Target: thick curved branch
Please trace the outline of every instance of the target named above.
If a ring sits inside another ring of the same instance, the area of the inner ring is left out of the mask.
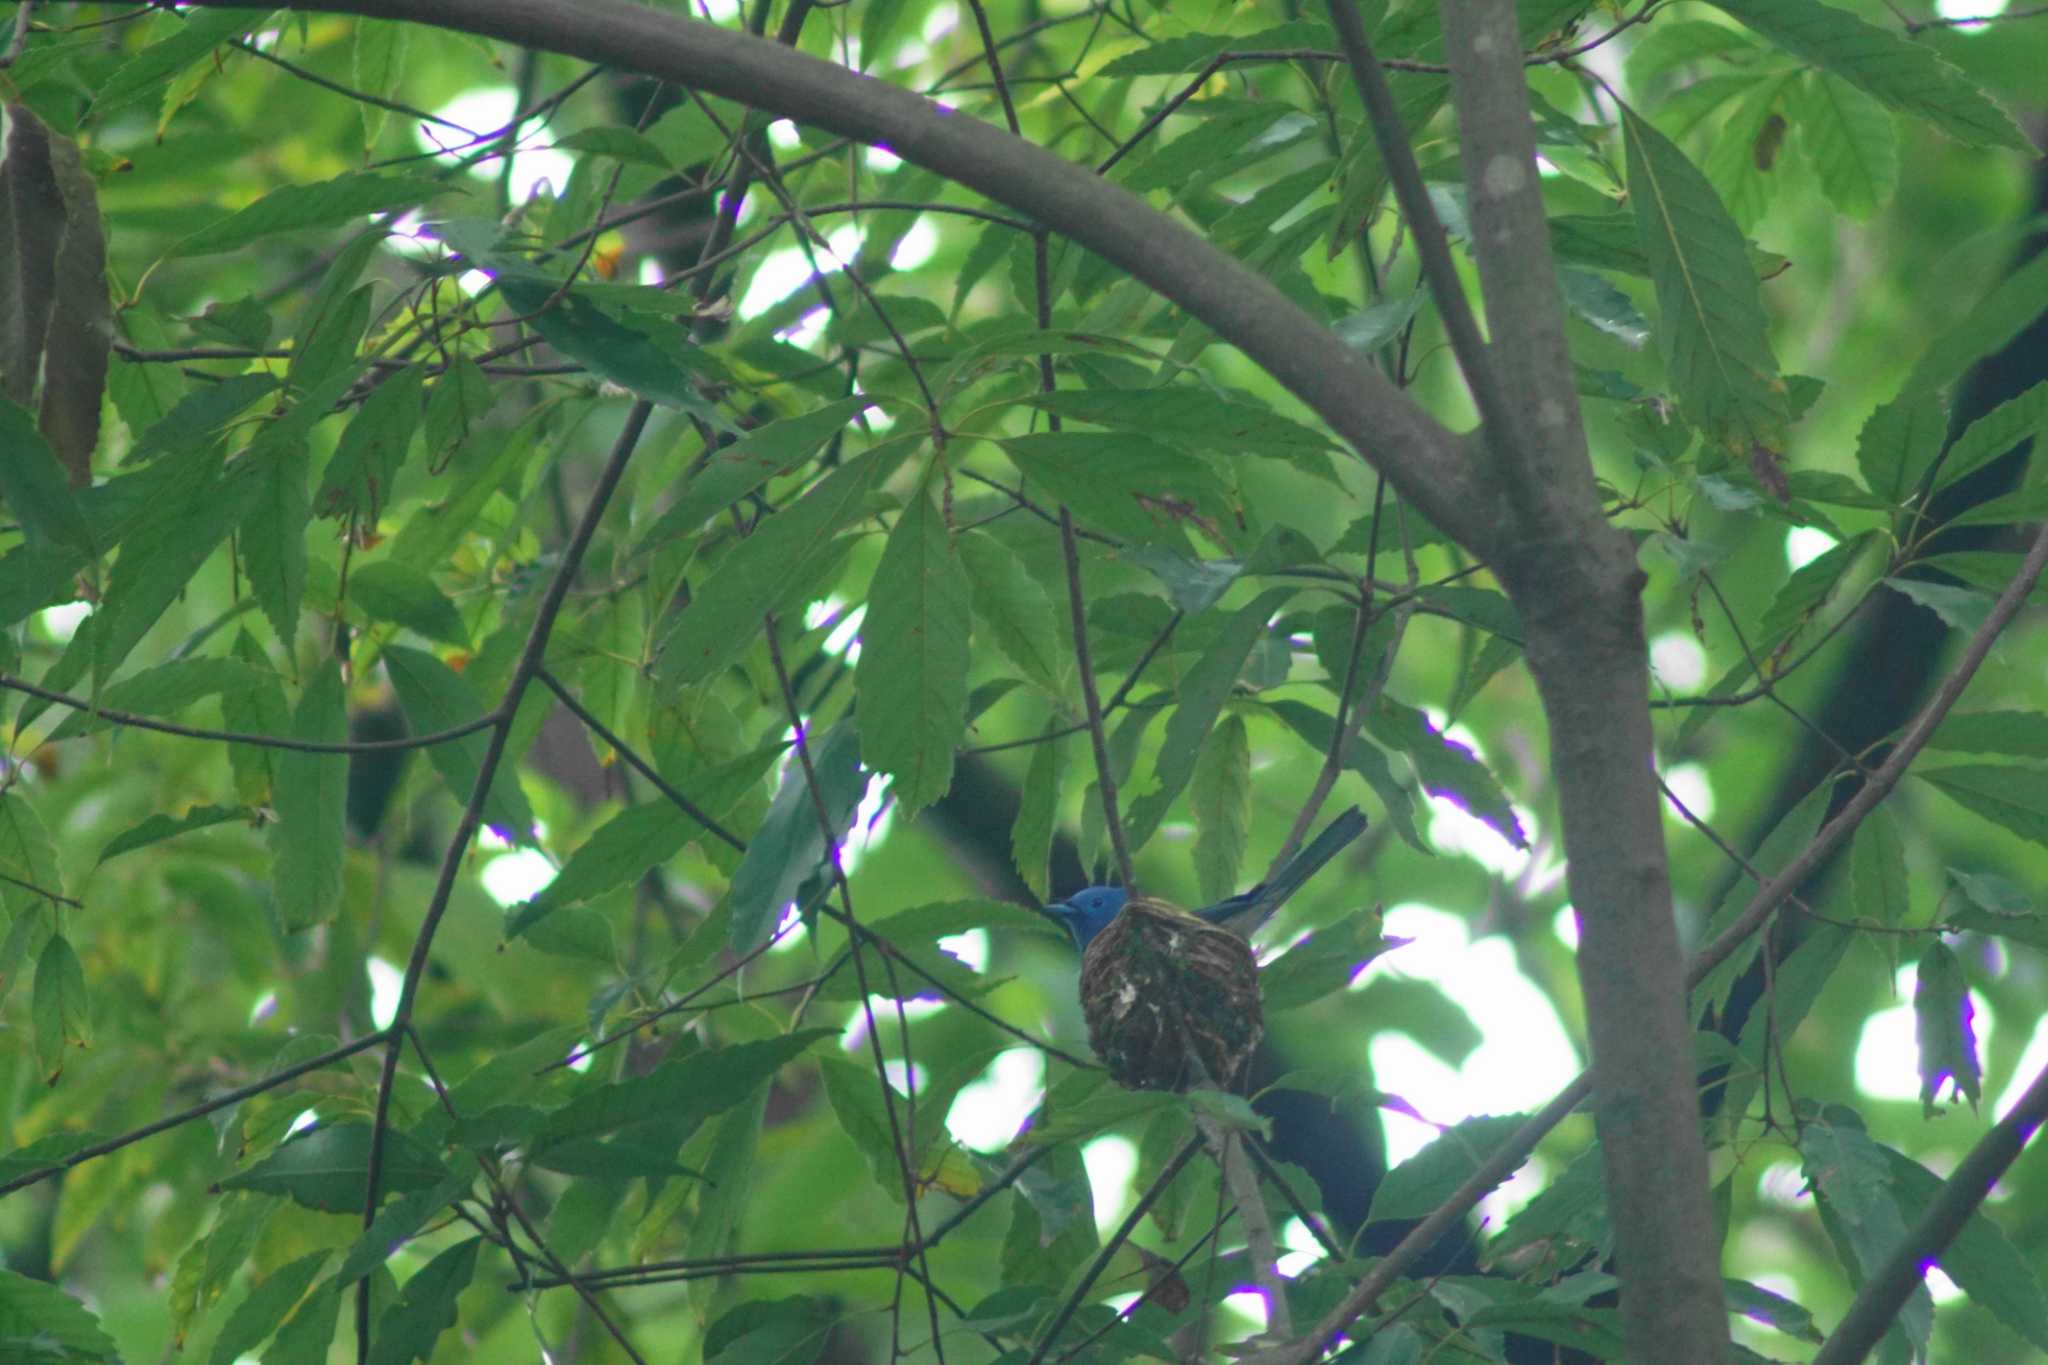
[[[798,53],[766,40],[613,0],[299,0],[293,10],[354,14],[431,25],[571,55],[719,95],[876,146],[1016,209],[1128,271],[1241,349],[1377,467],[1438,526],[1469,547],[1483,541],[1503,501],[1475,475],[1461,442],[1263,277],[1131,194],[1001,129],[870,77]]]

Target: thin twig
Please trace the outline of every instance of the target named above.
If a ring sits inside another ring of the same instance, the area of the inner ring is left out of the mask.
[[[1137,886],[1117,800],[1117,783],[1103,727],[1102,712],[1088,642],[1080,563],[1071,512],[1063,503],[1059,512],[1077,665],[1095,759],[1104,818],[1122,883],[1130,891]]]

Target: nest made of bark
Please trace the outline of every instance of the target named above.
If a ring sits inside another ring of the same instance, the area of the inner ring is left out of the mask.
[[[1116,1081],[1133,1089],[1179,1089],[1202,1082],[1233,1089],[1264,1030],[1256,962],[1243,938],[1164,902],[1137,896],[1090,942],[1081,963],[1080,997],[1092,1045]]]

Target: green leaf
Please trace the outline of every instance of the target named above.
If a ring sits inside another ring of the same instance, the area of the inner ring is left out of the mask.
[[[92,557],[96,552],[93,536],[68,482],[64,464],[39,431],[29,411],[0,396],[0,498],[30,544],[63,546]]]
[[[294,1135],[251,1167],[219,1182],[222,1189],[286,1196],[307,1208],[334,1213],[360,1214],[364,1204],[368,1160],[373,1130],[367,1122],[322,1124]],[[386,1128],[380,1168],[380,1194],[391,1195],[431,1188],[447,1180],[449,1173],[429,1147],[399,1128]]]
[[[1763,1323],[1785,1334],[1817,1344],[1824,1340],[1809,1311],[1791,1299],[1745,1281],[1723,1279],[1724,1296],[1729,1311]]]
[[[1011,853],[1017,872],[1036,897],[1043,901],[1051,894],[1050,859],[1058,814],[1060,793],[1066,765],[1066,751],[1062,740],[1046,735],[1032,746],[1031,760],[1025,779],[1018,812],[1011,834]]]
[[[862,760],[871,769],[891,775],[893,792],[907,817],[944,796],[951,786],[955,752],[966,733],[966,682],[969,665],[969,582],[941,512],[931,498],[928,484],[912,494],[888,540],[872,579],[856,677]]]
[[[373,620],[394,622],[427,637],[467,649],[470,637],[454,604],[427,575],[405,564],[383,559],[354,569],[348,579],[348,595]]]
[[[1201,69],[1214,57],[1226,51],[1249,52],[1292,48],[1335,49],[1336,37],[1328,25],[1313,21],[1297,21],[1243,35],[1192,33],[1161,40],[1110,61],[1098,74],[1105,76],[1164,75]]]
[[[573,289],[557,297],[560,284],[531,274],[500,273],[497,282],[506,300],[550,346],[593,372],[644,399],[690,413],[720,430],[733,431],[733,422],[697,391],[689,372],[646,331],[622,323]],[[648,324],[671,333],[684,347],[688,344],[682,330],[669,323]]]
[[[872,451],[835,470],[793,504],[762,520],[697,590],[689,606],[681,613],[658,666],[659,681],[668,687],[703,681],[735,662],[759,632],[766,616],[794,589],[814,579],[836,554],[835,533],[864,515],[867,494],[891,463]]]
[[[378,382],[349,423],[326,466],[314,502],[320,516],[362,516],[374,522],[388,497],[421,418],[424,377],[420,365],[408,365]],[[459,384],[445,379],[434,388],[437,397],[444,392],[459,392]]]
[[[627,808],[612,817],[573,852],[556,877],[532,899],[507,917],[506,938],[517,938],[554,910],[585,901],[631,882],[676,855],[703,831],[694,818],[663,798]],[[758,781],[776,754],[772,749],[751,753],[707,771],[683,783],[693,800],[714,817],[725,816]]]
[[[302,1362],[321,1361],[327,1359],[338,1320],[341,1286],[330,1279],[311,1294],[278,1332],[270,1350],[263,1357],[263,1365],[298,1365]]]
[[[2003,348],[2024,329],[2030,327],[2048,305],[2048,254],[2039,254],[2015,268],[1983,296],[1966,317],[1930,342],[1904,387],[1908,391],[1940,391],[1954,385],[1979,360]]]
[[[665,172],[672,172],[676,170],[659,145],[644,135],[620,126],[601,125],[582,129],[556,140],[555,150],[611,158],[625,164],[643,165]]]
[[[2048,431],[2048,381],[2042,381],[1978,418],[1959,436],[1941,460],[1932,485],[1936,489],[1944,488],[2007,453],[2020,443]]]
[[[33,1279],[10,1270],[0,1269],[0,1358],[23,1361],[25,1365],[38,1365],[42,1362],[117,1361],[121,1358],[115,1341],[102,1330],[96,1317],[79,1301],[46,1281]]]
[[[955,545],[971,586],[974,611],[997,647],[1036,685],[1055,698],[1065,694],[1070,667],[1069,657],[1062,651],[1053,604],[1046,590],[1010,547],[989,534],[970,531],[957,535]]]
[[[1658,300],[1657,331],[1672,383],[1688,415],[1725,445],[1746,450],[1751,443],[1780,447],[1788,417],[1784,389],[1770,344],[1757,280],[1742,234],[1705,178],[1666,137],[1624,104],[1622,112],[1631,202]]]
[[[1523,1125],[1526,1115],[1472,1117],[1447,1129],[1405,1162],[1390,1171],[1375,1192],[1367,1222],[1421,1217],[1432,1211],[1470,1176]]]
[[[186,394],[163,416],[140,434],[125,461],[132,466],[164,454],[195,449],[213,438],[256,401],[277,391],[281,383],[275,376],[263,371],[229,377]]]
[[[248,630],[239,630],[233,646],[236,657],[251,667],[253,681],[248,688],[222,692],[221,705],[223,725],[233,733],[282,737],[290,729],[291,717],[281,682]],[[239,743],[226,746],[238,796],[249,805],[269,803],[274,785],[274,772],[281,752],[271,748]]]
[[[1792,89],[1790,119],[1798,131],[1801,147],[1817,176],[1823,193],[1838,211],[1851,218],[1867,219],[1891,199],[1899,178],[1897,138],[1892,116],[1877,100],[1848,83],[1815,70]]]
[[[369,1365],[407,1365],[432,1356],[436,1340],[457,1322],[456,1299],[472,1280],[483,1238],[471,1237],[440,1252],[405,1283],[397,1301],[387,1308],[378,1323],[369,1355]]]
[[[1191,778],[1199,756],[1255,645],[1266,635],[1273,616],[1296,590],[1284,587],[1270,590],[1236,612],[1226,623],[1216,642],[1185,675],[1155,764],[1153,784],[1131,802],[1124,813],[1131,850],[1135,851],[1146,843]]]
[[[35,806],[16,791],[0,791],[0,874],[0,907],[7,907],[19,925],[28,921],[28,912],[48,905],[50,896],[61,894],[62,888],[54,847]],[[0,988],[12,981],[0,978]],[[6,964],[6,973],[11,976],[12,964]]]
[[[761,1084],[823,1037],[836,1036],[837,1029],[811,1029],[763,1040],[700,1051],[666,1061],[650,1074],[588,1090],[551,1115],[537,1146],[542,1148],[571,1139],[607,1135],[649,1122],[682,1126],[718,1114],[746,1099]]]
[[[828,441],[841,432],[873,402],[865,397],[855,397],[828,404],[818,410],[756,427],[730,444],[711,452],[691,473],[678,498],[639,539],[636,554],[698,528],[703,522],[759,489],[772,478],[792,471],[811,460]]]
[[[1189,798],[1198,831],[1193,856],[1203,903],[1214,903],[1234,893],[1238,887],[1249,831],[1251,759],[1246,725],[1240,715],[1227,715],[1204,743],[1191,778]]]
[[[1966,77],[1924,44],[1911,42],[1844,11],[1809,0],[1711,0],[1719,8],[1774,45],[1858,87],[1894,109],[1928,121],[1950,137],[1969,146],[2002,146],[2027,151],[2031,145],[2009,116]]]
[[[452,183],[425,177],[390,176],[374,172],[350,172],[314,185],[291,185],[269,192],[244,208],[183,239],[171,248],[169,255],[187,257],[232,251],[272,235],[305,229],[349,226],[366,216],[409,207],[459,188]]]
[[[279,1326],[290,1311],[297,1306],[332,1253],[323,1249],[306,1255],[276,1269],[248,1294],[216,1336],[210,1358],[211,1365],[232,1365],[246,1354],[253,1353]]]
[[[794,1365],[823,1358],[829,1340],[840,1321],[840,1311],[831,1301],[800,1296],[743,1302],[712,1323],[703,1337],[703,1365]],[[882,6],[869,6],[870,14]]]
[[[1928,741],[1928,748],[1966,752],[1993,753],[2022,758],[2048,758],[2048,713],[2011,710],[1951,712]]]
[[[1877,1271],[1906,1236],[1907,1224],[1895,1192],[1884,1151],[1871,1140],[1859,1115],[1846,1107],[1829,1104],[1797,1130],[1803,1167],[1822,1211],[1824,1224],[1855,1284]],[[1925,1285],[1917,1285],[1899,1315],[1899,1325],[1923,1350],[1931,1331],[1932,1303]]]
[[[359,18],[355,22],[351,47],[352,89],[388,100],[397,96],[403,80],[410,30],[408,25],[389,21]],[[374,149],[389,117],[389,109],[366,100],[358,100],[356,104],[362,122],[366,149]]]
[[[1974,1305],[1990,1312],[1996,1319],[2039,1351],[2048,1351],[2048,1299],[2033,1263],[2017,1249],[2004,1230],[1980,1209],[1971,1213],[1952,1242],[1937,1256],[1937,1262]],[[1880,1144],[1901,1209],[1907,1219],[1916,1223],[1943,1189],[1943,1180],[1908,1156]]]
[[[1905,924],[1910,910],[1909,888],[1903,843],[1890,812],[1880,806],[1859,825],[1853,837],[1850,856],[1851,896],[1856,915],[1889,928]]]
[[[1915,767],[1914,774],[1968,809],[2021,837],[2037,843],[2048,844],[2048,772],[2034,768],[2006,765],[1960,765],[1935,769]]]
[[[159,814],[151,816],[109,841],[96,859],[95,866],[123,853],[164,841],[190,831],[236,821],[254,822],[258,814],[248,806],[224,807],[207,805],[194,807],[181,817]]]
[[[1377,910],[1360,910],[1332,925],[1320,928],[1263,967],[1260,977],[1262,995],[1268,1012],[1276,1012],[1312,1003],[1346,987],[1367,964],[1399,943],[1382,938],[1382,918]]]
[[[1929,390],[1913,390],[1876,409],[1866,421],[1860,435],[1857,456],[1865,484],[1877,495],[1895,506],[1903,504],[1917,490],[1923,477],[1943,448],[1948,420],[1947,404]]]
[[[333,1281],[338,1286],[347,1286],[382,1265],[400,1246],[408,1241],[466,1188],[471,1177],[458,1173],[433,1186],[412,1191],[386,1203],[371,1224],[349,1249]]]
[[[1981,1070],[1974,1027],[1974,1010],[1962,964],[1945,944],[1935,938],[1923,954],[1918,965],[1914,1000],[1923,1110],[1928,1118],[1941,1112],[1934,1104],[1945,1080],[1975,1108],[1981,1097]]]
[[[384,651],[385,666],[414,734],[428,734],[467,724],[485,713],[465,679],[432,654],[393,644]],[[515,763],[500,761],[483,807],[484,820],[503,837],[518,844],[530,844],[534,836],[534,816],[520,787]],[[473,795],[490,743],[488,732],[480,730],[430,747],[425,752],[459,804],[466,804]]]
[[[95,700],[105,710],[151,716],[171,716],[208,697],[240,691],[259,685],[266,675],[241,661],[216,658],[183,658],[146,669],[106,686]],[[111,723],[95,711],[73,711],[49,735],[53,742],[95,732]]]
[[[90,1012],[82,966],[67,939],[60,933],[52,936],[42,951],[35,970],[32,1011],[38,1056],[46,1083],[54,1084],[62,1072],[69,1047],[84,1047],[90,1044]]]
[[[1923,607],[1935,613],[1949,629],[1972,635],[1983,626],[1994,604],[1993,595],[1980,590],[1910,578],[1890,577],[1883,580],[1885,585]]]
[[[898,1148],[889,1119],[889,1113],[872,1069],[837,1057],[822,1057],[819,1063],[824,1086],[839,1126],[866,1160],[876,1183],[899,1204],[904,1198],[903,1164],[909,1157]],[[895,1096],[899,1123],[905,1097]]]
[[[423,419],[428,458],[437,463],[447,457],[470,432],[474,423],[491,409],[496,396],[488,378],[474,361],[464,357],[453,362],[434,384],[429,392]]]
[[[730,944],[734,952],[744,956],[768,941],[784,912],[809,880],[824,871],[828,849],[803,765],[792,754],[763,823],[755,833],[727,891],[731,912]],[[835,838],[844,838],[868,781],[858,759],[859,737],[854,725],[843,722],[821,737],[810,738],[812,767]]]
[[[283,751],[276,760],[273,799],[278,817],[269,840],[275,857],[273,883],[279,917],[287,932],[295,932],[328,921],[340,906],[345,845],[345,809],[348,760],[341,754]],[[337,665],[329,661],[316,667],[293,718],[291,739],[338,744],[348,739],[344,692]]]
[[[144,48],[93,89],[92,115],[99,118],[124,105],[154,92],[156,88],[224,43],[261,29],[275,11],[271,9],[203,9],[159,25],[152,31],[171,35]]]
[[[1183,522],[1190,520],[1187,509],[1210,514],[1214,524],[1227,503],[1222,486],[1208,466],[1196,458],[1135,434],[1104,434],[1067,431],[1009,438],[1000,443],[1028,478],[1073,511],[1077,520],[1092,528],[1131,542],[1161,544],[1189,554]]]
[[[104,601],[92,620],[90,644],[96,677],[108,678],[145,634],[159,620],[253,500],[258,487],[245,468],[223,477],[216,457],[201,455],[170,472],[181,476],[162,490],[163,495],[143,509],[137,522],[124,534]]]
[[[1031,396],[1030,405],[1071,419],[1106,426],[1197,449],[1217,450],[1230,454],[1274,454],[1286,451],[1326,452],[1337,448],[1326,433],[1282,416],[1260,403],[1219,397],[1208,389],[1185,385],[1140,389],[1072,389]]]
[[[1467,747],[1443,736],[1421,711],[1382,695],[1377,708],[1367,719],[1367,729],[1379,741],[1406,754],[1414,764],[1423,788],[1431,794],[1448,797],[1493,829],[1514,848],[1525,849],[1529,846],[1513,805],[1490,770]]]

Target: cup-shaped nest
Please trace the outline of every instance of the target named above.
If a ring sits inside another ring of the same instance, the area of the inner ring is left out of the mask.
[[[1116,1081],[1133,1089],[1179,1089],[1202,1082],[1233,1089],[1264,1030],[1256,962],[1242,938],[1162,901],[1137,896],[1089,943],[1081,963],[1080,997],[1092,1045]]]

